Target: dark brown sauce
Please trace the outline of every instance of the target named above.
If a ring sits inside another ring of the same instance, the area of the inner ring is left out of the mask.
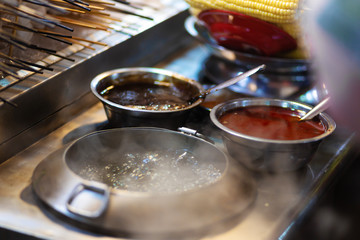
[[[249,107],[243,107],[234,109],[227,112],[220,117],[219,120],[223,125],[237,132],[255,137],[277,140],[295,140],[311,138],[321,135],[326,131],[324,124],[317,118],[307,121],[299,121],[300,117],[300,113],[296,110],[291,110],[293,109],[271,106],[253,106]]]
[[[152,83],[146,83],[137,82],[133,83],[128,83],[116,86],[113,86],[102,92],[102,96],[106,99],[112,102],[125,106],[139,109],[154,110],[174,110],[184,108],[189,105],[189,96],[185,94],[180,90],[176,88],[161,85],[157,85]]]

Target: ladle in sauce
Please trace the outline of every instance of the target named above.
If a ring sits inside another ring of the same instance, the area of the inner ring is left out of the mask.
[[[245,72],[235,77],[223,82],[219,84],[214,87],[210,88],[196,96],[189,99],[189,104],[191,104],[195,102],[200,98],[204,98],[209,94],[215,92],[219,90],[230,86],[248,77],[265,68],[265,64],[263,64],[259,66]]]
[[[319,114],[327,109],[330,105],[330,97],[326,98],[319,103],[313,108],[303,116],[301,117],[299,121],[303,121],[310,120]]]

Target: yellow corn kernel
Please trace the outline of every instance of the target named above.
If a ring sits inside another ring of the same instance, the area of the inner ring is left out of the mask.
[[[185,0],[189,5],[194,8],[203,10],[212,9],[219,9],[233,11],[241,13],[264,20],[269,22],[276,23],[284,23],[291,22],[295,20],[298,7],[298,0],[237,0]]]
[[[308,59],[310,58],[310,54],[307,48],[302,46],[298,46],[298,48],[289,52],[279,54],[276,56],[282,58],[299,59],[304,59],[302,60]]]
[[[287,23],[282,23],[274,24],[286,32],[294,38],[296,39],[302,36],[303,34],[301,23],[298,21],[293,21],[295,22]]]

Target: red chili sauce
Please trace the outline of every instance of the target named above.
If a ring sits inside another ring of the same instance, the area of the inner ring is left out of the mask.
[[[322,134],[327,130],[318,117],[307,121],[299,121],[300,117],[299,111],[288,108],[285,108],[273,106],[251,106],[249,107],[242,107],[230,110],[221,116],[219,120],[223,125],[230,129],[243,134],[255,137],[277,140],[295,140],[311,138]]]

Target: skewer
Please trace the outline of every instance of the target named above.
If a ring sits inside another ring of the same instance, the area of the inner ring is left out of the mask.
[[[26,50],[29,44],[21,39],[0,29],[0,38],[6,41],[12,45],[17,47],[21,49],[22,50]]]
[[[57,7],[60,8],[66,11],[71,12],[84,14],[87,12],[80,10],[71,8],[60,6]]]
[[[38,0],[23,0],[23,1],[34,4],[41,6],[44,6],[57,11],[65,14],[66,13],[68,12],[59,6],[56,6],[47,2],[45,2]]]
[[[42,36],[55,40],[66,44],[68,45],[72,45],[72,41],[71,43],[70,41],[55,37],[50,35],[42,34]]]
[[[19,41],[20,44],[32,49],[33,49],[48,53],[48,54],[56,56],[61,58],[64,59],[74,62],[76,60],[67,57],[65,56],[64,56],[57,54],[55,50],[50,49],[38,46],[34,44],[29,44],[25,42],[21,41]]]
[[[90,11],[92,10],[88,7],[84,6],[80,4],[77,4],[76,2],[69,0],[61,0],[75,6],[83,9],[89,11]]]
[[[104,19],[108,19],[112,21],[122,22],[123,20],[119,18],[110,17],[112,16],[108,13],[98,12],[92,12],[91,15],[95,15],[96,18],[96,15],[100,15],[102,16],[98,16],[102,18],[102,20]]]
[[[108,31],[108,29],[104,27],[97,26],[93,24],[87,23],[86,22],[73,19],[57,16],[55,16],[57,19],[63,22],[72,24],[76,25],[93,29]]]
[[[56,51],[51,49],[46,48],[38,46],[34,44],[28,44],[27,46],[32,49],[38,50],[53,54],[54,53],[56,53]]]
[[[19,58],[9,56],[1,52],[0,53],[0,57],[14,62],[20,65],[25,69],[26,68],[30,68],[27,66],[33,66],[42,69],[47,69],[45,70],[53,71],[53,68],[48,67],[33,63],[24,60],[18,59]]]
[[[43,21],[51,23],[59,27],[63,28],[72,32],[74,31],[74,29],[69,27],[56,22],[54,22],[50,20],[44,19]]]
[[[91,18],[82,17],[80,21],[82,21],[86,23],[93,24],[95,26],[99,26],[107,29],[108,28],[112,28],[108,25],[112,23],[112,22],[105,18],[101,17],[100,18],[95,16],[94,16]],[[74,20],[76,20],[75,18]]]
[[[16,7],[11,7],[14,9],[23,13],[28,14],[28,15],[39,19],[46,23],[49,23],[63,28],[70,31],[73,31],[73,29],[64,25],[60,24],[57,20],[57,19],[48,14],[46,14],[46,17],[39,15],[38,12],[33,9],[30,8],[23,5],[20,5],[21,9]]]
[[[68,40],[72,42],[72,43],[80,45],[84,47],[92,50],[96,50],[96,49],[92,47],[82,43],[80,41],[73,39]]]
[[[16,59],[19,61],[20,61],[28,65],[34,66],[39,68],[44,69],[51,71],[55,70],[54,69],[49,67],[33,63],[23,60],[15,58]]]
[[[110,16],[110,14],[106,12],[95,10],[88,13],[89,14],[94,15],[109,16]]]
[[[52,28],[56,25],[51,22],[44,21],[44,19],[39,19],[41,18],[34,17],[25,13],[18,11],[17,11],[6,6],[0,3],[0,11],[10,14],[12,14],[16,16],[22,17],[30,20],[44,25],[48,27]]]
[[[8,60],[12,62],[14,62],[18,64],[24,68],[25,69],[29,68],[31,67],[27,67],[29,66],[23,63],[17,59],[13,57],[11,57],[1,52],[0,53],[0,58],[3,58]],[[32,68],[31,68],[32,70],[34,69]]]
[[[0,34],[0,39],[2,39],[2,40],[7,42],[13,46],[14,46],[22,50],[26,50],[27,48],[20,44],[19,44],[16,42],[3,36]]]
[[[42,36],[58,41],[69,45],[72,45],[72,43],[68,41],[61,38],[55,37],[49,34],[39,32],[32,29],[31,29],[32,31],[30,32],[33,32],[41,35]],[[2,27],[10,28],[20,31],[29,31],[31,30],[29,29],[21,29],[10,26],[4,26]],[[25,50],[24,48],[23,50]]]
[[[74,36],[70,35],[67,35],[60,33],[47,30],[33,29],[38,32],[38,33],[51,35],[65,38],[71,38]]]
[[[105,10],[105,7],[104,7],[93,5],[88,6],[91,7],[92,10]]]
[[[81,41],[88,42],[94,44],[105,46],[109,46],[105,43],[100,42],[96,41],[93,41],[77,37],[73,36],[73,39]]]
[[[73,29],[67,26],[60,24],[60,23],[50,19],[44,18],[43,18],[40,16],[35,15],[31,14],[23,10],[19,9],[15,7],[10,8],[0,3],[0,10],[1,10],[7,13],[14,14],[14,15],[26,18],[38,23],[40,23],[51,28],[53,28],[56,26],[60,27],[69,31],[73,31]]]
[[[123,4],[130,5],[130,2],[125,1],[121,0],[114,0],[112,1],[118,2]]]
[[[24,40],[21,39],[5,31],[3,31],[0,27],[0,34],[4,36],[9,38],[10,39],[19,43],[20,44],[25,43],[22,45],[30,44]]]
[[[82,0],[71,0],[79,3],[80,3],[84,5],[89,6],[89,3],[81,1]]]
[[[132,5],[130,2],[121,0],[112,0],[121,4],[123,4],[136,9],[141,10],[142,8]]]
[[[53,35],[65,38],[70,38],[81,41],[88,42],[94,44],[105,46],[109,46],[106,43],[95,41],[90,40],[81,38],[79,37],[68,35],[64,35],[54,32],[48,30],[44,30],[34,29],[42,33],[47,33],[45,34]]]
[[[23,68],[28,70],[31,71],[38,71],[28,66],[33,66],[41,69],[45,69],[48,70],[53,71],[53,69],[45,66],[40,65],[22,60],[15,57],[11,57],[1,52],[0,53],[0,57],[11,61],[16,63]]]
[[[132,15],[140,17],[146,19],[150,20],[154,20],[153,18],[146,16],[136,13],[122,9],[110,6],[107,7],[107,8],[112,10],[117,11],[121,13]]]
[[[133,34],[126,32],[121,29],[114,29],[114,31],[124,34],[131,37],[133,36]]]
[[[2,62],[0,62],[0,70],[11,76],[15,78],[20,79],[20,76],[15,72],[7,66]]]
[[[12,45],[10,45],[8,53],[10,56],[13,55],[14,50],[14,46]],[[15,17],[15,21],[18,22],[19,21],[19,17],[17,14]],[[14,28],[12,31],[13,36],[14,35],[16,34],[16,30]]]
[[[20,69],[22,69],[33,72],[41,74],[43,74],[43,72],[36,70],[32,68],[20,65],[9,63],[5,63],[6,65],[12,67]]]
[[[123,19],[111,17],[110,14],[105,15],[107,16],[101,16],[101,18],[102,20],[107,19],[112,20],[110,21],[123,22]],[[138,30],[138,28],[136,28],[132,27],[125,23],[123,24],[127,26],[123,26],[123,27],[128,28],[134,30]],[[100,12],[91,12],[90,14],[94,15],[98,15],[99,14],[100,16]],[[109,27],[113,29],[115,28]],[[111,22],[108,23],[111,24]]]
[[[0,53],[0,57],[8,60],[13,61],[17,63],[22,64],[25,66],[26,65],[17,60],[12,57],[9,56],[1,52]]]
[[[97,4],[109,5],[113,5],[113,6],[117,4],[111,2],[100,0],[88,0],[88,2],[91,2]]]
[[[35,9],[28,7],[24,5],[19,5],[18,7],[12,6],[10,5],[11,8],[19,12],[21,12],[33,17],[40,19],[43,19],[54,20],[56,19],[51,19],[51,16],[45,13],[46,14],[44,14],[40,12],[35,10]]]
[[[69,61],[73,62],[76,60],[67,57],[65,56],[60,55],[56,53],[50,52],[46,52],[49,53],[51,55],[57,56],[58,57]],[[47,51],[42,50],[45,52]]]
[[[42,33],[36,30],[22,25],[14,22],[11,22],[9,19],[3,18],[0,19],[4,21],[5,22],[11,24],[23,30],[31,32],[38,34],[40,34],[45,37],[62,42],[66,44],[71,45],[72,43],[68,41],[55,37],[49,35],[45,33]],[[9,27],[11,26],[2,26],[5,27]],[[13,28],[13,27],[11,28],[15,29],[17,28]]]
[[[77,3],[75,3],[75,0],[51,0],[51,1],[62,4],[64,3],[64,4],[68,3],[74,6],[76,6],[80,7],[81,5]],[[87,4],[87,6],[86,8],[90,9],[88,11],[88,12],[92,12],[90,11],[96,9],[101,10],[105,10],[103,9],[105,8],[94,5]],[[81,8],[84,7],[83,5]]]

